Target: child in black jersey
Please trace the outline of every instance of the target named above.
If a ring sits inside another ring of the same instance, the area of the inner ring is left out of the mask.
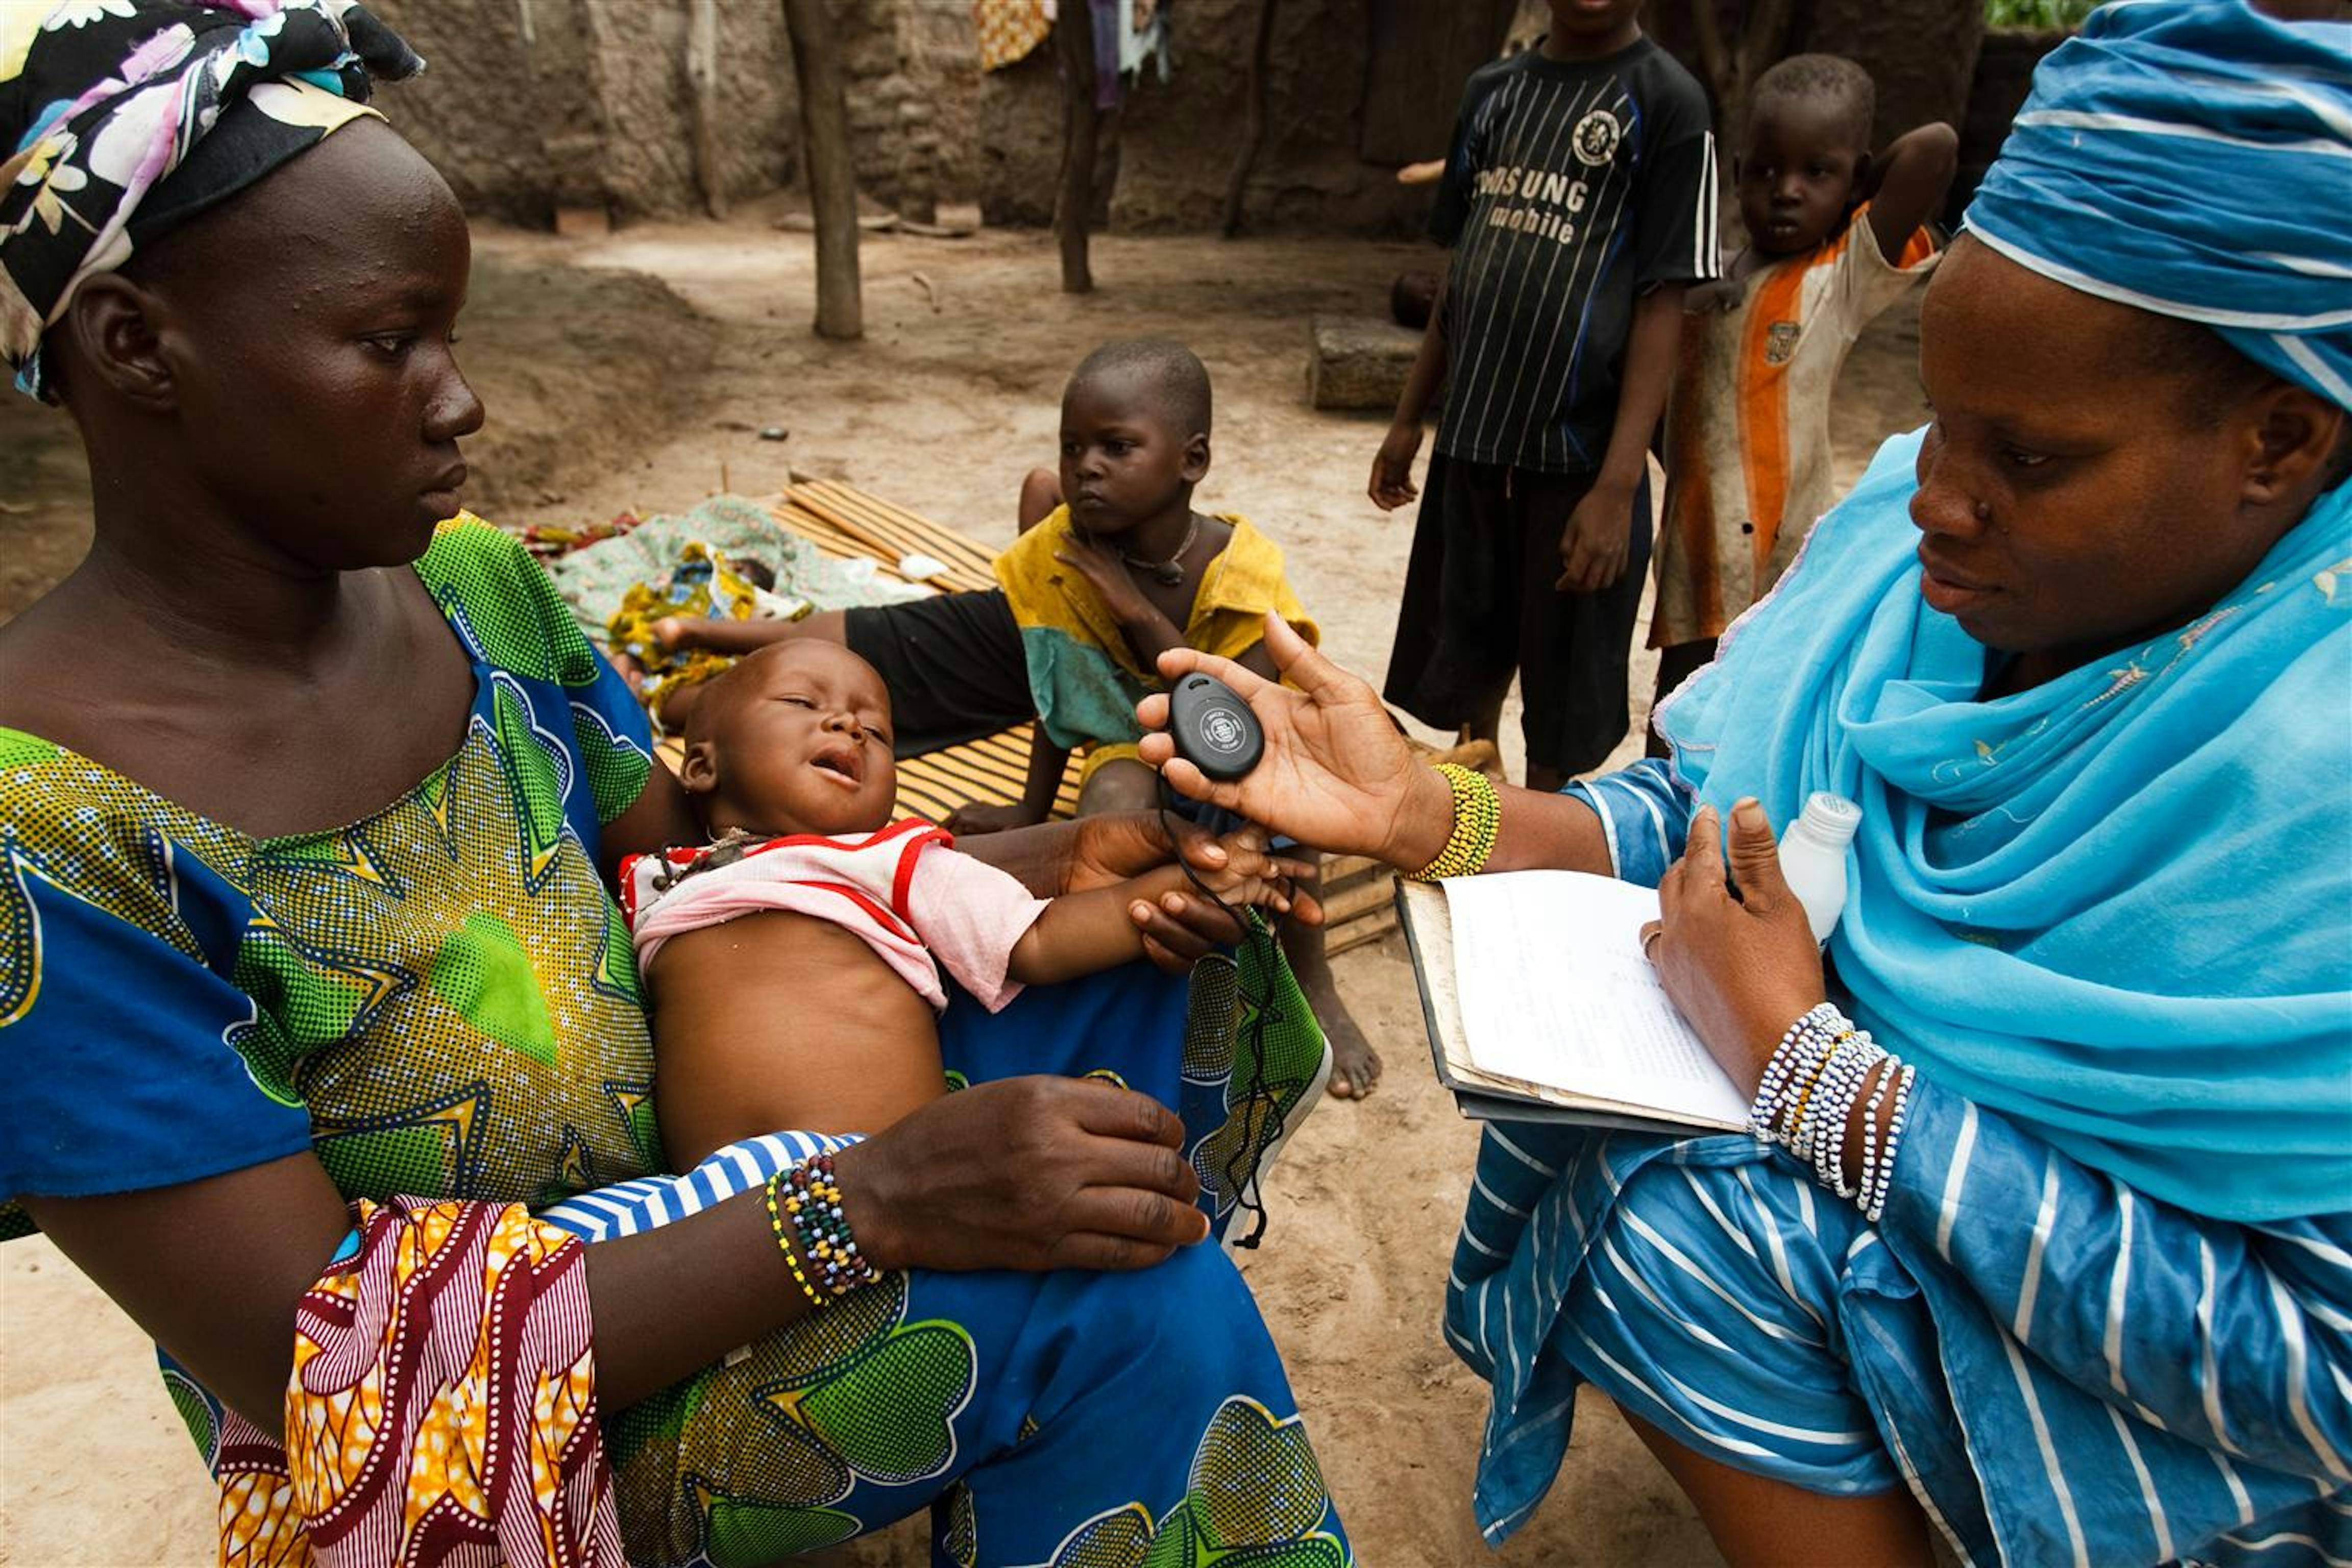
[[[1716,277],[1716,167],[1708,110],[1700,86],[1639,28],[1640,0],[1551,0],[1553,27],[1541,45],[1483,68],[1469,80],[1432,219],[1432,234],[1454,252],[1416,365],[1374,463],[1369,493],[1384,510],[1415,498],[1411,474],[1424,408],[1441,379],[1446,385],[1384,696],[1426,722],[1491,736],[1515,668],[1522,681],[1528,785],[1549,789],[1601,763],[1626,732],[1629,649],[1651,542],[1645,456],[1674,372],[1684,286]]]

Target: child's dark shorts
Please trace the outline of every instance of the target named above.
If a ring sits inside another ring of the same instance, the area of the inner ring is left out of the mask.
[[[851,650],[875,667],[892,698],[895,755],[909,757],[995,733],[1035,718],[1020,630],[1001,589],[946,594],[897,605],[848,609],[845,616],[845,639]]]
[[[1551,474],[1442,457],[1433,456],[1425,479],[1383,698],[1437,729],[1456,729],[1500,702],[1516,669],[1522,682],[1523,731],[1529,764],[1571,774],[1596,768],[1626,735],[1631,724],[1628,694],[1631,642],[1652,552],[1652,521],[1647,476],[1635,493],[1625,570],[1613,585],[1595,594],[1559,593],[1554,586],[1561,569],[1559,543],[1569,519],[1596,477],[1591,472]]]

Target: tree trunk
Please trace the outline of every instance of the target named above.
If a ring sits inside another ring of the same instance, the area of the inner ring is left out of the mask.
[[[1244,140],[1228,179],[1222,231],[1226,237],[1237,236],[1242,226],[1247,182],[1265,137],[1266,76],[1278,0],[1258,0],[1257,26],[1245,84],[1245,124]]]
[[[1093,291],[1088,256],[1089,227],[1093,213],[1100,114],[1096,104],[1096,78],[1092,20],[1088,0],[1063,0],[1055,26],[1055,41],[1062,69],[1064,99],[1064,147],[1056,219],[1059,231],[1063,292],[1083,293]]]
[[[1740,37],[1726,45],[1713,0],[1702,0],[1690,11],[1697,49],[1716,97],[1719,116],[1717,138],[1719,147],[1737,148],[1744,138],[1750,94],[1757,78],[1787,54],[1793,28],[1791,0],[1759,0],[1739,6]],[[1730,159],[1719,160],[1727,178]]]
[[[821,337],[851,341],[863,336],[856,183],[837,38],[826,0],[782,0],[799,92],[804,158],[814,222],[818,303],[814,330]]]
[[[717,138],[718,0],[693,0],[688,47],[688,68],[691,95],[691,116],[697,177],[709,216],[717,220],[726,216],[726,200]]]
[[[1091,192],[1090,224],[1092,232],[1108,229],[1122,166],[1124,129],[1128,109],[1124,102],[1119,108],[1098,111],[1094,179]]]

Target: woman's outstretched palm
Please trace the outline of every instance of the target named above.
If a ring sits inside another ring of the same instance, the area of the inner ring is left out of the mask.
[[[1195,669],[1223,680],[1249,703],[1265,731],[1265,756],[1250,773],[1238,781],[1213,782],[1175,755],[1165,729],[1168,700],[1163,694],[1145,699],[1138,714],[1149,733],[1140,744],[1144,761],[1160,765],[1177,792],[1235,811],[1252,821],[1318,848],[1391,858],[1415,854],[1421,828],[1434,825],[1437,840],[1444,838],[1447,790],[1430,770],[1419,765],[1370,685],[1324,658],[1279,617],[1268,616],[1265,646],[1277,668],[1297,690],[1265,679],[1232,661],[1188,648],[1172,649],[1160,658],[1160,673],[1171,682]]]

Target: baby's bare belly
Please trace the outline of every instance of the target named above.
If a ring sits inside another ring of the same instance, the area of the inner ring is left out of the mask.
[[[812,916],[764,911],[676,937],[663,946],[649,974],[656,1065],[656,1102],[667,1154],[673,1169],[683,1169],[712,1150],[739,1139],[782,1130],[872,1133],[946,1091],[934,1010],[854,932]]]

